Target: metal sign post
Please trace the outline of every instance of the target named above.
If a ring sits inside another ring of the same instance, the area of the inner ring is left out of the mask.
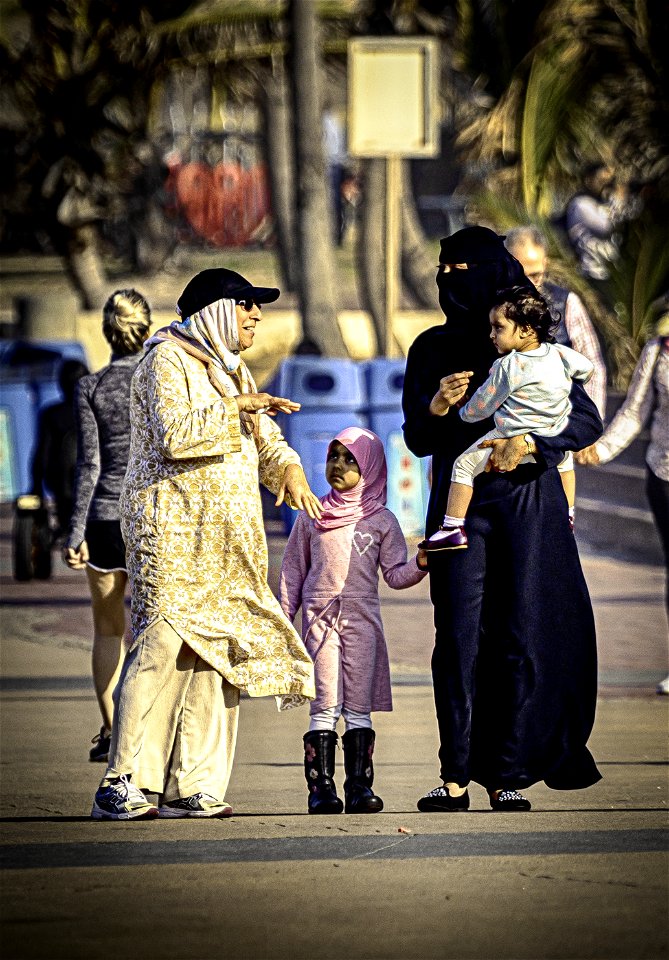
[[[401,226],[399,201],[401,190],[401,157],[395,153],[386,158],[386,234],[385,243],[386,247],[385,306],[385,356],[390,357],[395,356],[395,341],[393,333],[393,321],[398,305],[400,285],[397,280],[401,273]]]
[[[432,38],[365,38],[348,41],[348,151],[351,156],[386,158],[386,201],[385,354],[391,357],[394,351],[393,323],[399,299],[400,255],[401,233],[400,228],[401,158],[433,156],[438,153],[437,104],[438,74],[438,41]]]

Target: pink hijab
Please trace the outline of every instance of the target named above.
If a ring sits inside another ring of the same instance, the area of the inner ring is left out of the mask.
[[[387,468],[383,444],[378,436],[366,428],[348,427],[337,434],[333,440],[338,441],[352,453],[360,467],[361,477],[357,485],[348,491],[338,492],[333,489],[320,499],[323,507],[323,514],[320,520],[314,520],[315,525],[321,529],[331,529],[355,523],[384,509],[386,503],[387,487]]]

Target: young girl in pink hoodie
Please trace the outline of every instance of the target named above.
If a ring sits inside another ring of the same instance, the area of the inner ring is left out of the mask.
[[[351,427],[340,432],[329,445],[325,474],[332,490],[322,498],[323,516],[314,521],[301,511],[288,541],[281,570],[279,598],[284,612],[291,622],[302,606],[302,637],[315,665],[316,697],[310,706],[310,730],[304,735],[305,771],[309,792],[308,811],[314,814],[342,813],[342,802],[335,791],[334,776],[337,719],[343,714],[346,728],[343,738],[345,775],[345,813],[376,813],[383,809],[383,801],[372,792],[374,739],[370,711],[392,711],[389,662],[380,611],[378,569],[391,589],[403,589],[420,582],[426,574],[424,551],[408,562],[406,543],[396,517],[386,508],[387,469],[383,445],[378,436],[365,428]]]

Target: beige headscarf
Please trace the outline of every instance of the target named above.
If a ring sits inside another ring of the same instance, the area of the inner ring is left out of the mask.
[[[241,357],[235,303],[233,299],[220,299],[189,317],[173,322],[168,326],[157,331],[144,345],[147,351],[162,342],[172,342],[205,365],[208,377],[215,389],[223,396],[256,393],[257,389],[249,370]],[[240,419],[246,434],[255,433],[257,429],[257,415],[241,412]],[[221,376],[222,371],[228,374],[235,387],[231,394],[229,381]]]

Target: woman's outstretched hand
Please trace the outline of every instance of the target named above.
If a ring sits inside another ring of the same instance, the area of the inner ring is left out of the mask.
[[[280,506],[285,500],[288,493],[294,506],[305,511],[313,519],[319,519],[322,515],[322,506],[319,500],[311,490],[308,483],[302,467],[296,464],[289,464],[285,470],[275,505]]]
[[[574,453],[574,458],[578,464],[582,465],[593,466],[600,464],[600,458],[596,448],[596,444],[591,445]]]
[[[491,455],[485,467],[485,472],[508,472],[514,470],[519,464],[522,459],[529,451],[523,434],[509,438],[491,439],[484,441],[479,445],[479,449],[491,448]]]
[[[64,563],[72,569],[84,569],[89,558],[89,551],[85,539],[76,549],[71,547],[64,547],[62,551],[62,558]]]
[[[301,404],[292,401],[286,398],[276,397],[264,392],[237,395],[235,398],[240,412],[255,413],[266,413],[274,417],[278,412],[289,414],[300,410]]]
[[[436,416],[444,416],[450,408],[455,405],[465,396],[473,371],[464,371],[459,373],[455,373],[441,379],[438,392],[434,396],[429,407],[430,413]]]

